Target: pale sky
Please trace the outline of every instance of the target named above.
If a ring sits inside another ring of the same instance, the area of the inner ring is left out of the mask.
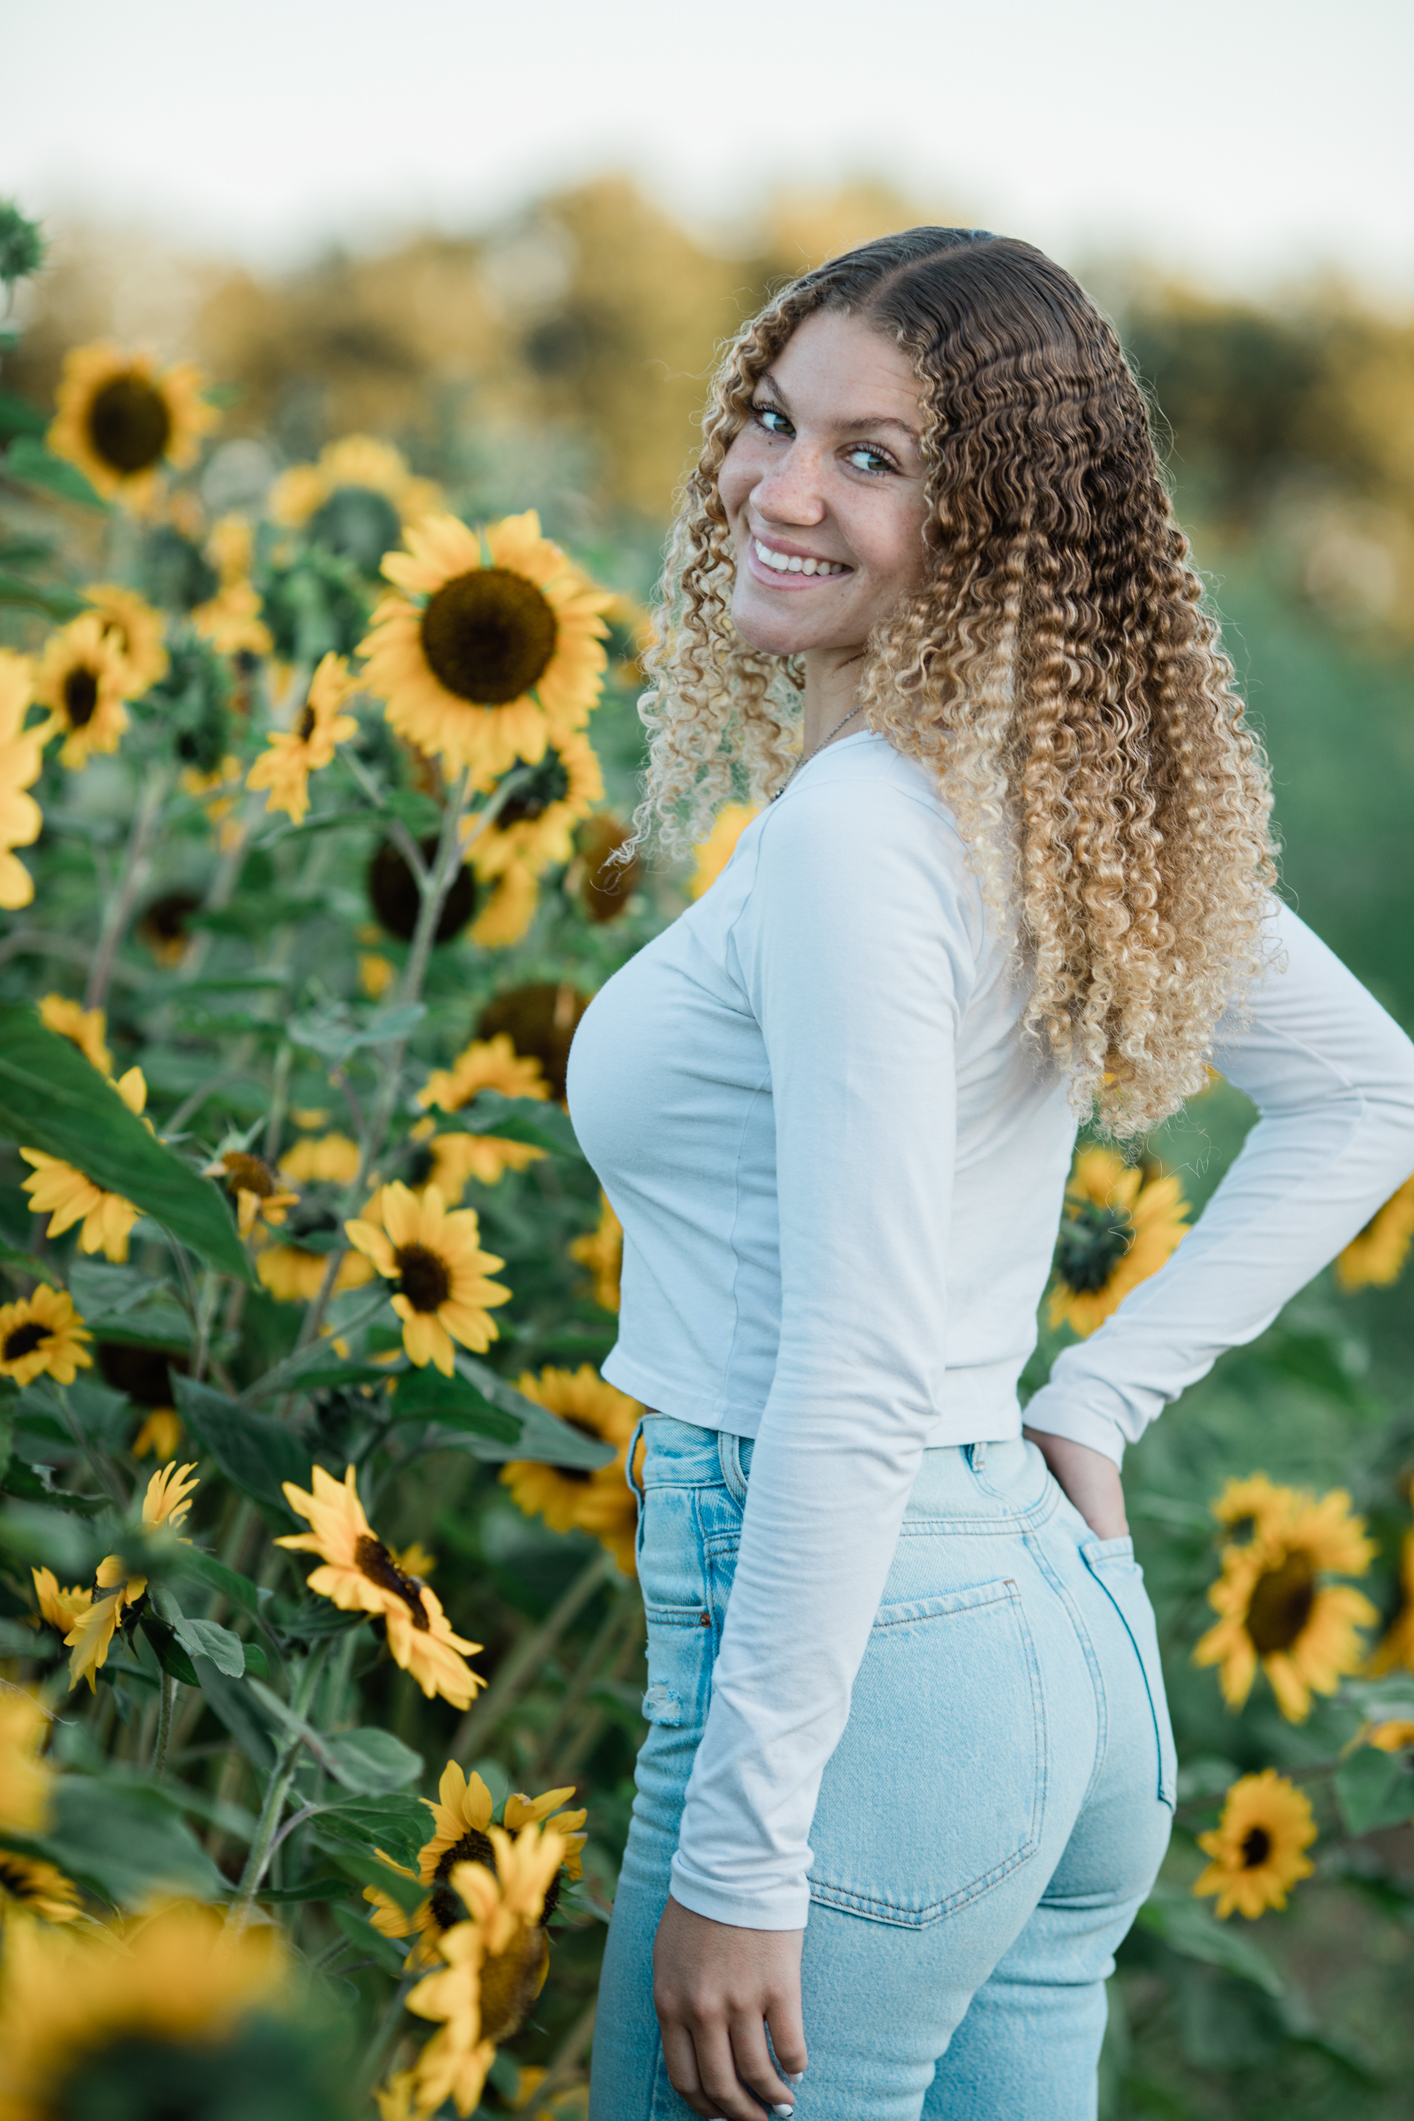
[[[418,225],[472,232],[525,197],[605,168],[629,169],[670,206],[704,224],[747,215],[772,186],[880,173],[935,210],[1039,241],[1067,261],[1134,250],[1220,285],[1267,285],[1330,266],[1400,299],[1414,294],[1414,13],[1410,0],[981,0],[965,7],[948,0],[723,0],[699,9],[675,0],[498,0],[0,0],[0,187],[32,212],[143,224],[184,244],[274,265],[294,262],[331,237],[365,248]]]

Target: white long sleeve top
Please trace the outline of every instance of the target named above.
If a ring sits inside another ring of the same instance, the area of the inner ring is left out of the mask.
[[[823,1769],[839,1737],[923,1450],[1019,1435],[1018,1377],[1032,1349],[1077,1127],[1064,1081],[1020,1029],[1026,993],[988,915],[954,820],[925,771],[868,731],[821,752],[748,830],[713,888],[608,982],[581,1021],[570,1058],[569,1101],[578,1135],[625,1229],[620,1337],[603,1374],[651,1409],[755,1439],[736,1575],[673,1868],[673,1896],[702,1915],[746,1927],[797,1928],[807,1921],[810,1828]],[[1257,1103],[1260,1119],[1206,1211],[1163,1270],[1136,1289],[1099,1333],[1063,1354],[1025,1418],[1113,1456],[1227,1348],[1251,1340],[1414,1169],[1414,1046],[1294,914],[1273,903],[1274,962],[1218,1041],[1215,1064]]]

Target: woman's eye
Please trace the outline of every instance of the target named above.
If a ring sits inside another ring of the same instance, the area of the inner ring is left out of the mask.
[[[878,473],[894,469],[892,461],[881,453],[866,445],[860,445],[849,452],[848,460],[854,468],[871,473]]]
[[[769,433],[776,435],[789,436],[793,431],[785,415],[777,409],[769,406],[759,406],[752,409],[759,424]]]

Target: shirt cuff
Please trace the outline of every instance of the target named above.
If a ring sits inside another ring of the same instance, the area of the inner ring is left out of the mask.
[[[670,1888],[673,1899],[690,1911],[717,1922],[736,1927],[762,1930],[799,1931],[808,1926],[809,1894],[806,1884],[743,1893],[728,1889],[687,1870],[676,1852],[671,1863]]]
[[[1105,1455],[1118,1467],[1122,1467],[1126,1441],[1125,1433],[1116,1417],[1069,1395],[1063,1386],[1047,1385],[1034,1394],[1022,1412],[1024,1427],[1080,1443]]]

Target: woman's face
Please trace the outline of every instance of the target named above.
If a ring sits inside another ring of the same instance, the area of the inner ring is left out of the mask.
[[[822,310],[804,321],[756,385],[749,421],[730,446],[720,474],[720,491],[735,545],[737,565],[732,611],[737,630],[752,646],[778,656],[862,649],[871,631],[922,579],[924,564],[925,477],[918,383],[900,348],[856,317]]]

